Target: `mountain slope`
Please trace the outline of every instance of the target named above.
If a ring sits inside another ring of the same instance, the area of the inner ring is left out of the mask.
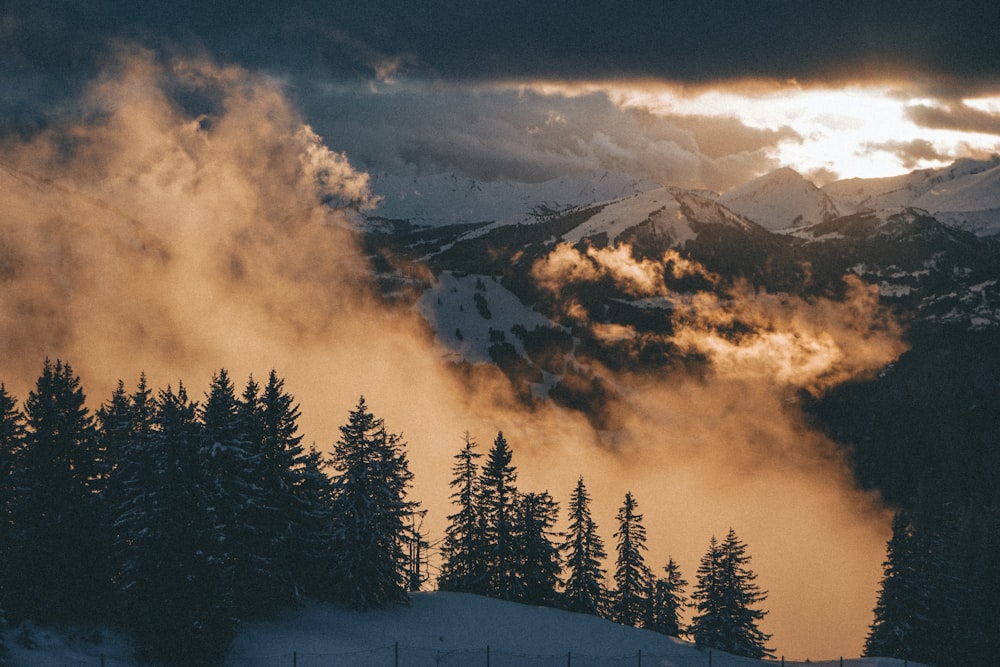
[[[371,215],[389,219],[408,220],[413,223],[434,226],[465,223],[490,222],[513,223],[537,216],[561,212],[576,207],[619,198],[660,187],[656,184],[624,174],[604,171],[578,176],[565,176],[539,183],[525,183],[506,181],[483,182],[447,173],[415,177],[401,176],[383,173],[372,176],[371,185],[372,192],[382,199]]]
[[[735,188],[720,196],[717,200],[730,209],[752,220],[769,230],[775,231],[817,224],[838,217],[840,213],[836,205],[828,195],[790,168],[782,168]]]
[[[923,208],[943,222],[971,231],[980,236],[992,236],[1000,234],[1000,155],[987,160],[962,159],[945,168],[920,170],[894,177],[873,179],[846,179],[825,185],[822,189],[845,212],[874,211],[904,207]]]

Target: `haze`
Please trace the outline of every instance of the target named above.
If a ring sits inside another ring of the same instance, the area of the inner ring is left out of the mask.
[[[323,144],[271,78],[207,60],[175,59],[165,65],[143,49],[126,49],[84,94],[87,119],[59,125],[4,147],[0,175],[5,202],[0,221],[2,379],[19,398],[24,399],[46,356],[68,360],[80,374],[93,408],[108,398],[119,377],[132,385],[144,370],[156,388],[183,381],[198,397],[216,368],[226,367],[236,379],[277,369],[302,404],[305,437],[327,449],[361,393],[391,430],[404,432],[416,477],[414,496],[425,504],[430,538],[440,537],[447,512],[447,485],[451,461],[468,429],[486,450],[499,429],[509,438],[525,490],[547,489],[564,504],[577,477],[584,474],[595,498],[595,517],[609,542],[614,512],[627,489],[637,496],[651,537],[649,563],[658,570],[673,555],[691,581],[710,536],[733,528],[749,543],[761,584],[770,591],[766,623],[779,654],[803,658],[858,654],[870,618],[888,527],[886,512],[875,498],[856,490],[835,449],[805,425],[791,397],[795,391],[871,372],[902,352],[898,331],[862,288],[848,304],[773,301],[766,295],[733,293],[733,304],[749,322],[759,322],[762,336],[747,339],[748,349],[722,349],[712,337],[713,318],[725,315],[714,303],[700,305],[686,340],[713,358],[717,372],[709,379],[615,377],[628,398],[615,405],[617,431],[597,433],[582,415],[545,404],[530,412],[517,402],[503,378],[486,373],[473,383],[452,373],[425,323],[410,310],[387,307],[371,292],[352,222],[370,204],[365,175]],[[652,266],[629,265],[626,256],[606,255],[596,264],[644,292],[657,283],[641,276]],[[557,254],[536,270],[550,280],[587,279],[557,276]],[[177,102],[195,97],[210,100],[197,114]]]

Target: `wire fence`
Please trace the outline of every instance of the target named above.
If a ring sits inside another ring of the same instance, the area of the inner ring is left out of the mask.
[[[225,667],[530,667],[743,667],[767,665],[773,667],[926,667],[915,663],[898,659],[876,658],[839,659],[822,661],[787,661],[783,659],[756,660],[708,650],[672,655],[649,653],[641,651],[626,655],[594,655],[570,652],[542,655],[501,651],[489,648],[446,650],[414,647],[397,644],[389,644],[385,646],[351,652],[315,654],[295,652],[278,656],[243,658],[233,657],[224,663]]]
[[[377,647],[333,653],[318,653],[296,652],[254,657],[231,657],[223,663],[224,667],[744,667],[765,665],[769,667],[927,667],[918,663],[893,658],[861,658],[818,661],[787,661],[782,659],[754,660],[705,649],[676,655],[657,654],[640,651],[627,655],[593,655],[569,652],[559,654],[537,655],[495,650],[490,648],[445,650],[414,647],[394,643]],[[75,658],[69,661],[33,662],[31,667],[134,667],[134,661],[104,655]]]

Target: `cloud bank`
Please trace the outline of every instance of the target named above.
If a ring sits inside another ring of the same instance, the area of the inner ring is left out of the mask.
[[[134,382],[144,370],[155,388],[183,380],[197,397],[215,369],[226,367],[236,379],[277,369],[301,403],[306,438],[327,449],[360,394],[408,442],[418,497],[429,510],[428,528],[439,536],[447,514],[447,476],[466,429],[486,447],[500,429],[512,443],[523,489],[547,489],[564,502],[581,473],[595,497],[595,518],[609,540],[613,516],[626,490],[632,490],[643,508],[650,536],[650,565],[658,570],[672,554],[691,581],[711,534],[722,535],[731,525],[749,542],[762,586],[771,590],[766,630],[773,632],[779,652],[800,657],[857,654],[870,617],[889,525],[876,500],[856,490],[836,448],[808,428],[771,372],[783,362],[805,370],[805,377],[788,376],[793,384],[832,382],[838,377],[809,366],[821,345],[840,346],[829,367],[850,375],[873,367],[847,343],[892,338],[879,328],[878,311],[733,293],[728,304],[702,303],[687,327],[711,341],[713,319],[735,311],[765,334],[760,343],[799,346],[791,358],[757,355],[765,369],[750,368],[721,347],[714,377],[617,377],[625,397],[614,404],[621,426],[612,446],[582,415],[547,404],[525,409],[503,377],[484,368],[464,377],[442,362],[443,350],[412,311],[386,305],[372,291],[352,221],[370,202],[366,174],[309,128],[277,80],[206,59],[162,58],[143,50],[124,48],[85,90],[80,113],[19,140],[9,137],[0,151],[4,203],[0,215],[0,377],[23,400],[47,356],[65,358],[80,374],[93,406],[109,397],[118,378]],[[561,249],[549,269],[579,272],[573,280],[609,277],[630,284],[637,295],[654,292],[660,263],[635,263],[624,251],[612,249],[578,258]],[[560,132],[559,114],[529,95],[524,120]],[[691,147],[689,134],[654,126],[665,142]],[[553,152],[552,160],[577,160],[603,141],[594,134],[577,155]],[[582,99],[578,113],[605,106],[603,100]],[[673,271],[700,271],[673,258]],[[758,344],[750,337],[735,343],[737,351]],[[856,314],[858,326],[836,320]]]

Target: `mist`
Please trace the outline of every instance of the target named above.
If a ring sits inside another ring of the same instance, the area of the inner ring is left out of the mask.
[[[450,464],[468,430],[485,451],[501,429],[512,447],[521,490],[549,490],[564,507],[578,476],[583,475],[594,500],[594,517],[609,548],[615,512],[627,490],[636,496],[650,537],[647,562],[658,574],[671,555],[691,583],[709,540],[733,527],[748,545],[770,612],[762,624],[779,656],[819,658],[860,654],[875,598],[890,521],[878,499],[857,489],[837,447],[809,427],[790,396],[798,387],[815,390],[876,370],[902,352],[899,333],[860,283],[849,303],[809,302],[734,290],[726,303],[700,303],[684,328],[686,344],[706,354],[715,369],[705,377],[614,376],[623,397],[614,404],[616,433],[597,432],[584,415],[549,404],[525,408],[502,376],[489,371],[461,377],[444,360],[446,352],[414,310],[384,304],[371,285],[356,229],[359,216],[373,204],[366,175],[308,126],[276,79],[202,59],[169,59],[123,45],[116,60],[87,88],[78,117],[23,140],[8,140],[0,151],[0,379],[23,402],[47,357],[64,359],[78,372],[92,409],[109,398],[119,377],[132,387],[144,371],[154,388],[184,382],[193,397],[201,397],[214,371],[225,366],[238,383],[276,368],[301,405],[304,438],[328,451],[359,396],[407,442],[415,483],[412,495],[428,509],[426,528],[434,541],[446,525]],[[656,263],[632,266],[620,255],[562,258],[574,281],[605,275],[632,282],[636,294],[656,293],[645,273],[664,269]],[[755,324],[757,334],[738,341],[715,339],[712,318],[734,313]],[[792,353],[761,354],[754,346],[784,343],[795,346]],[[552,289],[563,279],[551,265]]]

